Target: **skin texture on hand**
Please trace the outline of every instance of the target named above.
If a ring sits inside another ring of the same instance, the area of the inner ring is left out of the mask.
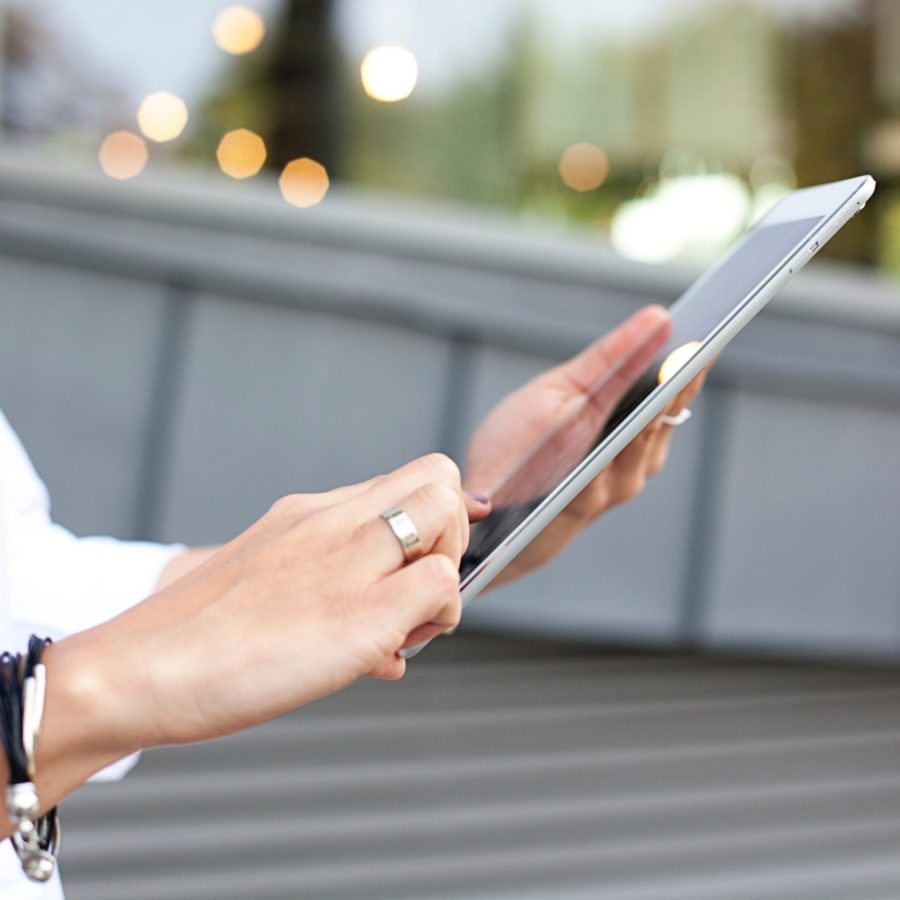
[[[670,320],[662,306],[647,306],[571,359],[543,373],[500,401],[474,433],[467,451],[466,487],[489,496],[514,463],[555,423],[591,391],[596,405],[594,427],[602,423],[628,385],[627,376],[618,386],[613,379],[650,361],[654,353],[666,340],[670,332]],[[664,468],[674,428],[663,423],[660,415],[641,432],[600,474],[493,582],[494,586],[514,580],[551,560],[595,519],[614,506],[636,497],[643,489],[648,479]],[[681,391],[663,414],[673,415],[689,405],[703,387],[706,370]],[[597,396],[608,402],[597,404]]]
[[[458,467],[445,456],[433,453],[387,475],[325,494],[289,496],[279,501],[260,520],[173,583],[111,621],[51,645],[46,652],[47,696],[44,724],[38,746],[38,788],[47,809],[105,765],[138,749],[214,738],[262,723],[346,686],[365,674],[398,679],[406,667],[396,653],[455,626],[460,616],[458,569],[471,522],[485,516],[490,509],[463,494]],[[398,504],[414,519],[421,541],[422,557],[406,565],[401,545],[380,514]]]
[[[249,718],[261,721],[332,692],[369,673],[392,679],[401,676],[406,665],[396,652],[453,626],[459,617],[458,564],[468,540],[469,521],[485,515],[488,509],[462,494],[458,467],[443,455],[432,455],[413,462],[389,475],[326,494],[285,498],[257,523],[185,577],[136,609],[128,624],[150,634],[167,631],[167,642],[191,648],[193,634],[200,631],[217,650],[215,677],[203,675],[210,665],[204,654],[195,660],[188,652],[180,655],[149,640],[149,654],[157,652],[169,660],[166,668],[150,665],[156,690],[167,698],[178,692],[173,681],[202,686],[201,697],[173,716],[170,702],[161,709],[162,722],[141,740],[143,745],[202,739],[246,727]],[[399,504],[416,523],[425,556],[406,566],[399,543],[379,514]],[[260,659],[258,640],[260,630],[270,635],[278,650]],[[230,625],[242,619],[252,641]],[[167,722],[184,721],[187,726],[173,732]],[[240,672],[254,672],[250,688]],[[260,697],[260,684],[269,685]]]

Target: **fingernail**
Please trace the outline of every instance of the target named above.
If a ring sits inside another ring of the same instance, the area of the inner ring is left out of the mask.
[[[486,496],[480,493],[473,491],[466,491],[466,494],[475,501],[480,504],[486,505],[490,503],[490,499]]]

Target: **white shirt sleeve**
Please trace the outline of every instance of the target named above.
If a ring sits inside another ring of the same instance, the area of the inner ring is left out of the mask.
[[[6,511],[6,576],[11,624],[32,631],[38,630],[55,638],[83,630],[115,616],[152,593],[160,575],[172,557],[185,550],[184,546],[121,541],[108,537],[77,537],[51,520],[49,497],[45,486],[36,473],[24,449],[4,418],[0,414],[0,457],[2,468],[2,501]]]
[[[182,545],[162,545],[139,542],[125,542],[106,537],[77,537],[51,520],[49,494],[35,471],[25,451],[4,417],[0,412],[0,513],[3,517],[0,540],[0,588],[4,594],[4,649],[21,650],[32,632],[57,639],[108,620],[151,594],[167,562],[185,549]],[[111,777],[119,777],[135,763],[132,758],[106,770]]]

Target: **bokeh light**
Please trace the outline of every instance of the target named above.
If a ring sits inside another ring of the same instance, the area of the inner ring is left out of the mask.
[[[664,179],[643,196],[620,205],[613,216],[610,235],[614,248],[623,255],[640,261],[656,263],[676,259],[691,259],[706,261],[715,257],[731,244],[745,228],[752,212],[752,198],[745,183],[735,175],[722,174],[696,175]]]
[[[261,137],[248,129],[241,128],[227,132],[220,141],[216,153],[217,159],[222,172],[236,179],[243,179],[256,175],[264,164],[267,154],[265,143]]]
[[[565,185],[579,192],[591,191],[601,186],[609,175],[609,161],[605,151],[590,143],[581,142],[568,147],[561,156],[558,165],[559,173]]]
[[[658,378],[660,384],[663,384],[678,372],[701,347],[701,341],[693,341],[683,344],[670,352],[660,367]]]
[[[397,46],[380,46],[369,51],[362,60],[360,71],[363,87],[369,97],[382,102],[395,102],[407,98],[415,88],[418,75],[418,66],[415,56],[407,49]]]
[[[101,143],[98,153],[99,164],[103,172],[110,177],[121,180],[129,179],[137,176],[145,169],[150,154],[146,142],[138,135],[124,129],[108,134]]]
[[[285,167],[279,179],[279,187],[285,200],[293,205],[304,208],[316,205],[323,199],[329,188],[330,182],[327,172],[324,166],[312,159],[305,157],[289,161]]]
[[[137,119],[141,131],[146,137],[158,142],[170,141],[178,137],[184,129],[188,120],[187,107],[181,98],[169,92],[161,91],[148,95],[142,102],[138,110]]]
[[[236,55],[242,55],[253,51],[259,46],[266,34],[266,28],[263,18],[257,11],[242,5],[233,5],[224,8],[216,15],[212,27],[213,39],[217,46],[225,52]]]

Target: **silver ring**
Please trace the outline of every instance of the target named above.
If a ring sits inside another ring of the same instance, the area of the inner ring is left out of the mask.
[[[403,551],[405,563],[409,563],[423,555],[422,547],[419,535],[415,525],[407,513],[395,506],[380,515],[387,523],[398,540]]]
[[[691,410],[687,408],[683,408],[676,416],[664,415],[661,416],[661,422],[666,425],[673,426],[678,426],[685,423],[691,418],[692,414]]]

